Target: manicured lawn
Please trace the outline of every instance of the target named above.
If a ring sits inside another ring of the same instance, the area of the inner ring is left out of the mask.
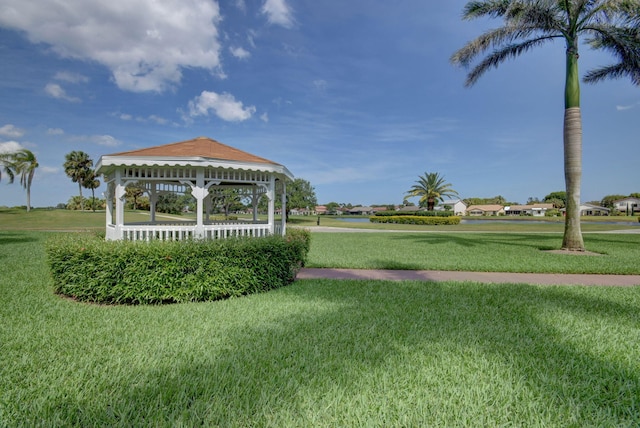
[[[544,233],[375,233],[368,232],[340,233],[319,233],[313,233],[308,267],[367,268],[374,269],[413,269],[479,271],[570,273],[640,274],[640,234],[584,234],[587,250],[601,254],[596,256],[556,254],[543,251],[561,248],[562,234]]]
[[[47,234],[40,232],[0,231],[0,426],[327,426],[638,426],[640,422],[640,288],[552,287],[505,284],[304,280],[271,292],[218,302],[159,306],[101,306],[78,303],[53,295],[42,246]],[[463,237],[456,243],[462,248],[480,244]],[[623,236],[609,236],[627,248],[631,246]],[[588,246],[603,247],[608,240],[590,242]],[[323,245],[319,233],[314,243]],[[515,242],[531,243],[530,237]]]

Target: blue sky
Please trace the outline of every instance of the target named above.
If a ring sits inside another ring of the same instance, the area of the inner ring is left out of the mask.
[[[398,204],[420,174],[438,171],[463,198],[502,196],[515,203],[564,189],[562,145],[564,46],[560,41],[528,53],[489,72],[472,88],[464,88],[465,71],[449,64],[450,54],[486,29],[500,25],[492,21],[463,22],[460,17],[465,1],[404,0],[393,4],[380,0],[167,0],[161,1],[99,0],[1,0],[0,13],[0,151],[24,147],[36,153],[39,163],[32,189],[32,206],[53,206],[77,194],[77,186],[63,173],[64,154],[82,149],[96,161],[103,155],[206,136],[287,166],[293,174],[313,184],[319,203]],[[640,192],[639,168],[640,90],[625,80],[581,86],[584,134],[582,201],[599,200],[606,195]],[[0,206],[25,205],[25,193],[18,183],[8,185],[5,175],[0,183]],[[607,55],[581,48],[580,71],[611,62]]]

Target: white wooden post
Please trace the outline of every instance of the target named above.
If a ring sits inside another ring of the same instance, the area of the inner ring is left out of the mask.
[[[124,210],[126,191],[124,183],[122,181],[122,172],[120,168],[115,171],[115,191],[116,213],[116,219],[115,223],[116,233],[116,239],[123,239],[124,214]]]
[[[268,200],[268,222],[270,233],[273,234],[275,233],[275,223],[274,219],[275,207],[275,178],[274,174],[270,174],[270,177],[267,194]]]
[[[150,182],[149,196],[150,208],[150,221],[155,223],[156,219],[156,208],[158,197],[158,195],[156,189],[156,183],[154,182]]]
[[[286,179],[282,178],[284,179],[281,179],[282,185],[282,193],[281,198],[282,204],[281,202],[282,207],[281,226],[281,233],[283,237],[286,233],[286,200],[287,202],[286,193]]]
[[[204,168],[198,168],[196,172],[196,184],[193,190],[192,195],[196,198],[197,204],[197,218],[195,232],[195,236],[200,239],[204,238],[204,226],[203,221],[204,201],[209,191],[205,188],[204,179]]]

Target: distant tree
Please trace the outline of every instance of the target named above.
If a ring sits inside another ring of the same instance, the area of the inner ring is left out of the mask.
[[[231,212],[240,210],[245,208],[242,202],[242,198],[237,189],[225,189],[221,191],[214,193],[213,200],[214,206],[224,213],[226,219],[228,219]]]
[[[636,192],[629,194],[629,197],[636,198],[640,198],[640,193]]]
[[[336,202],[330,202],[325,205],[327,209],[327,213],[335,213],[340,206],[340,204]]]
[[[550,193],[544,197],[544,202],[550,203],[554,203],[553,201],[558,199],[562,201],[562,206],[556,208],[561,208],[565,206],[567,201],[567,195],[566,191],[556,191]]]
[[[547,199],[545,197],[545,202],[548,203],[552,204],[554,208],[558,209],[566,207],[565,206],[565,201],[561,199],[557,198],[553,198]]]
[[[93,165],[93,161],[88,154],[82,151],[73,151],[65,155],[64,169],[67,176],[71,178],[73,182],[78,183],[79,193],[81,206],[80,210],[84,210],[84,200],[82,194],[83,183],[91,173]]]
[[[559,39],[565,42],[566,47],[563,53],[565,59],[564,116],[564,170],[567,195],[563,249],[585,251],[580,222],[580,194],[582,171],[582,127],[579,71],[578,73],[579,39],[585,35],[587,44],[593,49],[612,53],[615,58],[614,63],[588,71],[583,80],[588,83],[594,83],[610,78],[628,77],[634,85],[640,85],[640,2],[635,0],[475,0],[467,3],[464,8],[463,19],[493,18],[502,19],[502,26],[488,30],[453,54],[451,61],[455,64],[471,68],[466,80],[466,86],[471,86],[489,70],[544,44]],[[474,60],[483,56],[479,62],[473,66]]]
[[[8,168],[12,171],[10,175],[10,182],[12,182],[15,176],[19,176],[21,184],[26,191],[27,197],[27,203],[26,207],[28,213],[31,207],[30,198],[30,194],[31,186],[35,172],[35,170],[39,165],[35,156],[29,149],[21,149],[11,155],[8,162],[9,162]]]
[[[310,182],[301,178],[297,178],[292,182],[287,184],[286,190],[287,196],[287,209],[299,209],[314,208],[317,204],[317,200],[315,190],[310,183]]]
[[[146,190],[144,186],[137,182],[128,184],[125,188],[125,199],[130,205],[133,210],[137,210],[140,209],[139,203],[139,199],[143,196]]]
[[[507,201],[506,200],[503,196],[499,195],[495,197],[494,197],[492,202],[494,203],[492,204],[505,205]]]
[[[532,205],[537,204],[541,202],[539,198],[535,197],[529,197],[527,200],[526,205]]]
[[[429,173],[425,172],[424,176],[420,176],[410,190],[406,192],[409,197],[419,197],[419,206],[422,207],[426,206],[428,211],[433,211],[437,202],[442,202],[445,197],[450,197],[458,195],[457,191],[453,190],[450,183],[445,182],[444,177],[439,175],[438,173]]]
[[[179,197],[177,194],[169,192],[170,193],[163,193],[159,194],[156,206],[156,211],[169,214],[181,214],[183,206]]]
[[[95,169],[91,168],[89,171],[83,182],[83,187],[90,189],[92,193],[91,206],[93,213],[96,209],[95,196],[95,190],[99,187],[101,183],[96,173]]]

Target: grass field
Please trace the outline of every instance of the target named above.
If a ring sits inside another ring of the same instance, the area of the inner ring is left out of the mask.
[[[0,259],[0,426],[223,426],[227,427],[446,426],[612,426],[640,426],[640,287],[558,287],[506,284],[307,280],[270,292],[217,302],[158,306],[103,306],[80,303],[54,295],[42,244],[52,232],[26,231],[19,229],[62,230],[103,229],[104,213],[78,213],[50,223],[36,215],[8,226],[11,213],[0,211]],[[521,229],[515,233],[313,233],[310,265],[319,266],[410,268],[440,267],[587,270],[637,273],[639,235],[585,233],[587,248],[604,256],[552,256],[539,250],[559,245],[561,232],[537,233]]]
[[[371,269],[423,269],[436,270],[562,273],[627,274],[640,274],[640,234],[585,234],[585,243],[587,250],[601,255],[576,255],[551,253],[545,250],[559,249],[562,241],[562,233],[452,233],[375,233],[313,233],[308,267],[364,268]]]
[[[445,283],[305,280],[272,292],[212,303],[153,306],[103,306],[82,304],[53,295],[42,248],[47,232],[0,232],[0,426],[318,426],[637,426],[640,422],[640,347],[640,288],[548,287],[509,284]]]

